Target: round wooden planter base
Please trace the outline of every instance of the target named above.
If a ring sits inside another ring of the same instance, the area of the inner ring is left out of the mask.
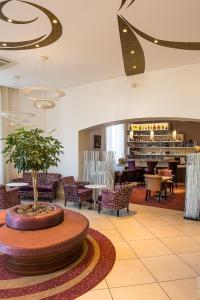
[[[82,254],[83,244],[88,232],[89,224],[87,218],[80,214],[69,210],[64,210],[64,221],[58,225],[47,229],[30,231],[25,231],[13,229],[5,225],[0,228],[0,252],[5,254],[5,266],[8,270],[21,275],[39,275],[53,272],[63,268],[73,263]]]
[[[46,255],[42,256],[24,257],[5,256],[5,265],[6,269],[10,271],[18,274],[24,276],[30,276],[41,275],[54,272],[58,270],[62,269],[70,265],[80,257],[82,253],[83,249],[83,242],[79,244],[74,248],[70,250],[60,252],[60,253]]]

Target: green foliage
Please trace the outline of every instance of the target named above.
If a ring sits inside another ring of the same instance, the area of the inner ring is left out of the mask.
[[[44,131],[40,129],[36,129],[28,130],[24,128],[19,128],[13,133],[8,135],[7,138],[3,139],[5,142],[5,147],[2,152],[6,158],[6,163],[13,163],[15,168],[20,172],[24,172],[33,171],[37,172],[41,171],[46,172],[50,167],[57,166],[59,161],[60,161],[59,157],[62,152],[63,154],[63,147],[61,143],[51,135],[47,136],[44,136]]]

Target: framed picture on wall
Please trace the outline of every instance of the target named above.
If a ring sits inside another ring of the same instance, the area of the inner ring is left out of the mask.
[[[94,135],[94,148],[96,149],[100,149],[101,147],[101,135]]]

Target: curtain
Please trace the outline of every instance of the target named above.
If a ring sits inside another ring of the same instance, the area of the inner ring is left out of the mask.
[[[0,111],[16,111],[16,107],[18,102],[19,93],[18,90],[6,87],[4,87],[0,86]],[[5,164],[5,161],[2,154],[3,146],[3,141],[0,140],[0,184],[4,184],[10,181],[12,178],[16,173],[13,168],[12,166],[8,165]],[[10,121],[0,116],[0,138],[4,138],[16,128],[12,126],[11,127]]]
[[[119,159],[125,156],[125,128],[124,124],[118,124],[120,125],[115,125],[107,127],[106,130],[106,150],[109,151],[114,151],[115,153],[115,160],[116,164],[118,163]]]

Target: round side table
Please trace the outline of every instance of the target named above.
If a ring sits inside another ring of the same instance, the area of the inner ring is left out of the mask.
[[[93,184],[89,184],[91,185],[87,185],[84,187],[91,189],[93,189],[94,201],[94,210],[96,210],[96,205],[98,194],[97,195],[97,190],[99,190],[107,187],[105,186],[107,185]]]

